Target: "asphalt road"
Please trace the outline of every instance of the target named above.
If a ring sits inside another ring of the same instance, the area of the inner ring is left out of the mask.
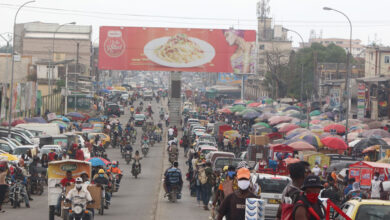
[[[95,219],[100,220],[106,219],[115,220],[129,219],[140,220],[163,220],[178,219],[195,220],[208,219],[209,212],[203,210],[203,208],[197,204],[196,198],[190,197],[188,187],[188,183],[186,180],[184,185],[182,199],[175,203],[170,203],[167,199],[163,197],[164,194],[162,184],[163,173],[169,166],[167,155],[165,152],[166,146],[166,135],[164,135],[164,140],[151,148],[147,157],[141,160],[142,168],[142,173],[136,180],[130,173],[131,167],[125,163],[124,159],[120,155],[119,149],[108,148],[107,152],[110,159],[120,161],[120,167],[124,174],[119,191],[113,195],[110,208],[101,217],[95,210]],[[30,202],[30,210],[24,207],[17,209],[13,209],[7,204],[4,205],[5,213],[0,213],[0,220],[23,220],[30,219],[35,220],[48,219],[48,213],[47,196],[46,192],[40,196],[33,196],[34,201]],[[152,106],[155,113],[153,117],[155,121],[159,120],[158,113],[161,106],[167,111],[166,103],[161,103],[152,102]],[[179,165],[182,170],[184,181],[187,168],[182,150],[179,157]],[[121,122],[124,126],[129,118],[129,108],[125,108],[125,114],[119,118]],[[140,149],[139,141],[142,130],[138,128],[138,135],[136,145],[132,148]]]

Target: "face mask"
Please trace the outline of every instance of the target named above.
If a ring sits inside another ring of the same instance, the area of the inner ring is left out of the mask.
[[[99,174],[100,177],[104,177],[104,174]]]
[[[313,204],[317,202],[318,200],[319,193],[307,193],[306,196],[308,201]]]
[[[228,171],[228,173],[227,173],[230,178],[233,178],[234,174],[235,176],[235,171]]]
[[[80,183],[76,184],[75,183],[76,189],[80,190],[82,188],[82,184]]]
[[[378,177],[376,176],[374,176],[374,180],[378,180]]]
[[[248,180],[238,180],[238,186],[241,190],[245,190],[248,189],[249,185],[250,185],[250,181]]]

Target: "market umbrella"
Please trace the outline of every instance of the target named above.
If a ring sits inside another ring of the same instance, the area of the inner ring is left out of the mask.
[[[65,122],[71,122],[69,121],[71,120],[66,117],[61,115],[57,115],[57,118]]]
[[[315,120],[311,120],[310,123],[313,124],[320,124],[321,122],[322,121],[317,119]]]
[[[279,132],[284,133],[286,133],[295,129],[299,128],[301,127],[295,124],[288,124],[284,126],[279,129]]]
[[[361,135],[360,133],[354,132],[350,132],[349,134],[348,132],[347,138],[348,142],[350,142],[354,140],[359,138]]]
[[[374,145],[372,146],[371,146],[367,148],[362,151],[363,154],[373,151],[376,151],[380,149],[380,145]]]
[[[66,116],[78,118],[82,118],[86,117],[82,114],[78,112],[71,112],[66,115]]]
[[[386,146],[387,148],[388,144],[383,139],[374,137],[369,137],[371,138],[366,138],[362,139],[357,143],[353,146],[353,151],[352,151],[355,155],[359,155],[364,149],[370,146],[377,145]]]
[[[308,115],[313,116],[317,116],[321,114],[321,111],[317,110],[315,110],[309,113],[311,114]]]
[[[54,123],[59,125],[61,129],[62,128],[67,128],[68,126],[68,124],[66,122],[57,120],[54,120],[49,123]]]
[[[269,98],[267,99],[265,99],[264,102],[266,104],[272,104],[273,100],[274,99]]]
[[[382,129],[372,129],[370,130],[364,131],[362,134],[363,137],[369,137],[373,136],[381,138],[390,138],[390,134],[389,132]]]
[[[245,106],[241,105],[237,105],[233,106],[230,110],[233,112],[240,112],[246,109]]]
[[[321,141],[323,144],[325,146],[332,149],[340,150],[344,150],[348,149],[348,145],[342,139],[337,137],[333,137],[329,136],[330,137],[326,137],[322,139],[321,140]]]
[[[257,112],[250,112],[246,113],[242,115],[243,119],[253,119],[259,116],[261,113]]]
[[[317,148],[323,147],[323,145],[320,139],[317,135],[311,134],[304,134],[306,135],[302,135],[298,138],[308,143]]]
[[[89,161],[90,162],[92,166],[96,167],[97,166],[105,166],[111,163],[112,162],[107,161],[106,159],[98,157],[93,157],[88,159],[85,161]]]
[[[18,161],[18,157],[14,155],[7,153],[2,153],[4,154],[0,154],[0,159],[3,158],[9,161]]]
[[[98,92],[103,93],[110,93],[110,90],[106,89],[102,89]]]
[[[316,148],[308,143],[303,141],[297,141],[299,142],[295,142],[288,145],[293,148],[295,149],[293,150],[300,151],[316,151]]]
[[[322,120],[321,123],[322,126],[326,126],[332,124],[334,124],[334,122],[330,120]]]
[[[371,121],[373,122],[369,122],[368,125],[370,129],[378,129],[384,127],[383,123],[380,121]]]
[[[18,119],[14,120],[11,124],[11,126],[15,126],[19,124],[23,124],[27,122],[26,121],[22,119]]]
[[[254,102],[247,105],[249,107],[257,107],[261,105],[261,103],[258,103]]]
[[[356,119],[349,119],[348,122],[349,126],[354,126],[362,123],[360,120]],[[339,124],[346,125],[346,120],[344,120]]]
[[[257,129],[257,128],[253,130],[256,131],[256,134],[260,135],[264,133],[266,134],[271,133],[272,133],[272,130],[273,129],[264,127],[262,128]]]
[[[244,114],[251,113],[258,113],[255,109],[248,108],[250,109],[244,109],[243,111],[239,112],[238,111],[238,115],[239,115],[243,116]],[[257,115],[259,116],[261,114]]]
[[[298,106],[289,106],[283,109],[284,112],[291,110],[298,111],[299,113],[300,109]]]
[[[274,116],[274,114],[267,112],[264,113],[258,117],[255,121],[259,122],[268,120],[270,118]]]
[[[289,122],[294,118],[287,116],[274,116],[268,119],[270,125],[274,125],[279,124],[285,122]]]
[[[40,117],[34,117],[30,118],[25,118],[24,120],[28,123],[47,123],[47,122],[44,118]]]
[[[356,139],[348,143],[349,148],[350,147],[353,147],[362,140],[360,139]]]
[[[296,129],[295,129],[291,131],[286,133],[286,137],[288,136],[296,133],[297,134],[301,134],[305,132],[310,132],[308,129],[304,128],[298,128]]]
[[[345,126],[344,125],[333,123],[335,124],[331,124],[324,127],[324,131],[327,132],[332,132],[330,131],[335,130],[337,134],[344,134],[346,130]]]
[[[218,113],[228,114],[231,114],[233,112],[231,110],[227,108],[222,108],[224,109],[220,109],[219,108]]]
[[[334,114],[331,112],[325,112],[321,114],[321,118],[324,119],[329,119],[333,120],[334,118]]]
[[[259,122],[255,124],[254,123],[254,127],[256,125],[260,125],[266,127],[266,128],[270,128],[270,125],[266,124],[268,123],[263,122]]]
[[[113,88],[109,86],[105,88],[108,90],[113,90]]]

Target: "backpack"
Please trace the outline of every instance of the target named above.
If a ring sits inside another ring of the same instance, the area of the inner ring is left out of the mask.
[[[293,210],[291,217],[292,220],[295,220],[295,218],[294,218],[296,210],[301,206],[305,207],[307,209],[307,213],[308,219],[315,219],[320,220],[324,218],[320,216],[316,213],[312,206],[304,196],[302,191],[298,200],[294,205]],[[318,200],[318,202],[322,210],[325,210],[325,209],[320,200]],[[324,212],[325,215],[325,211]]]
[[[207,183],[208,179],[208,178],[206,174],[205,169],[201,169],[200,171],[199,169],[199,174],[198,176],[199,180],[202,185]]]
[[[180,171],[174,168],[172,168],[167,171],[168,182],[171,184],[178,184],[180,181],[181,174]]]

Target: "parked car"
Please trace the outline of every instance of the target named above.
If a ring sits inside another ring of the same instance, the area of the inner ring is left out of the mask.
[[[12,144],[5,140],[0,140],[0,150],[4,151],[10,154],[13,154],[15,149],[15,145],[14,147]]]
[[[38,157],[41,158],[43,154],[48,154],[52,151],[50,150],[54,150],[57,155],[62,155],[63,151],[63,150],[60,145],[45,145],[40,149],[40,153],[39,151]]]
[[[118,105],[114,103],[109,103],[108,105],[107,103],[106,110],[106,115],[115,115],[119,117],[120,117],[120,110],[119,105]]]
[[[261,188],[261,197],[265,202],[265,219],[275,219],[276,217],[278,208],[282,198],[282,193],[284,189],[291,181],[291,179],[287,176],[281,176],[277,175],[265,174],[256,173],[257,177],[257,182]]]
[[[345,203],[341,206],[342,211],[347,215],[353,220],[369,220],[373,219],[378,220],[385,220],[390,219],[390,201],[371,199],[369,200],[357,198],[353,198]],[[339,220],[344,219],[343,217],[338,216],[334,219]]]

